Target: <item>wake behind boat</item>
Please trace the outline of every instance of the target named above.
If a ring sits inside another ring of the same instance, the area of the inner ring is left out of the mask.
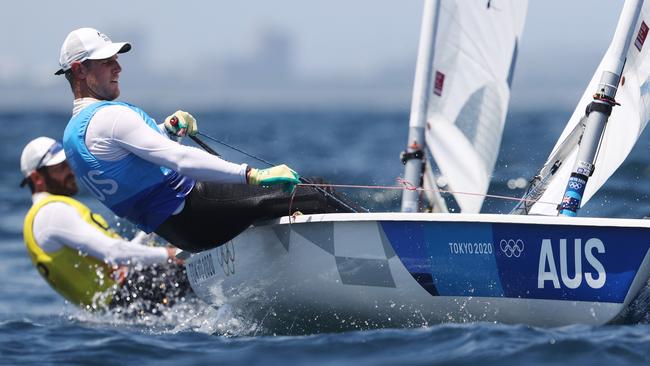
[[[476,214],[483,200],[455,198],[464,213],[397,213],[308,215],[262,223],[251,228],[224,246],[193,255],[187,262],[189,280],[198,296],[215,306],[226,304],[275,333],[308,333],[321,331],[386,327],[411,327],[451,321],[492,321],[547,326],[617,323],[631,321],[630,307],[650,278],[649,247],[650,222],[645,220]],[[483,5],[429,0],[425,7],[408,145],[405,175],[410,182],[428,181],[429,201],[438,212],[447,211],[435,189],[436,178],[428,160],[434,160],[452,188],[479,196],[487,192],[487,181],[494,164],[494,144],[499,144],[521,29],[525,12],[525,2],[500,2],[499,13]],[[602,140],[600,133],[611,112],[612,120],[638,114],[639,128],[615,133],[631,143],[614,152],[615,159],[593,178],[596,189],[619,166],[645,125],[644,88],[648,80],[646,37],[650,20],[650,6],[627,0],[611,46],[588,90],[597,95],[590,100],[590,117],[580,118],[580,126],[572,119],[557,145],[543,171],[553,177],[540,176],[527,198],[535,202],[520,213],[538,205],[575,213],[593,192],[581,197],[592,170],[611,150],[608,127]],[[481,29],[507,29],[503,34],[477,42],[449,41],[446,37],[471,37],[472,33],[462,26],[464,20],[487,23]],[[411,193],[404,196],[403,211],[422,205],[419,195]],[[567,187],[566,194],[542,196],[564,173],[560,186]],[[498,59],[485,58],[485,41],[505,52],[494,52]],[[459,67],[464,63],[481,65],[486,60],[500,67],[474,68]],[[619,86],[627,103],[617,107],[614,97]],[[585,149],[597,151],[601,141],[606,145],[598,154],[584,153]],[[438,27],[460,27],[458,32]],[[445,100],[448,92],[457,97]],[[584,102],[577,107],[584,114]]]

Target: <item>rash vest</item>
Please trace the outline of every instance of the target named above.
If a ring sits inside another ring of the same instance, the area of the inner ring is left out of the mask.
[[[141,109],[126,103],[103,101],[87,106],[69,121],[64,133],[63,144],[67,160],[84,186],[98,199],[118,216],[125,218],[134,223],[142,230],[148,233],[152,232],[169,217],[184,201],[185,197],[193,188],[195,181],[172,170],[147,161],[131,153],[122,159],[115,161],[100,160],[89,151],[85,143],[85,137],[89,122],[99,109],[106,106],[117,105],[128,107],[140,115],[145,123],[157,132],[162,134],[154,120]]]
[[[55,252],[49,253],[42,250],[35,239],[33,229],[34,220],[37,213],[43,206],[53,202],[62,202],[76,208],[82,219],[94,226],[104,234],[111,237],[119,237],[114,233],[108,230],[108,225],[103,218],[78,201],[68,197],[57,195],[50,195],[35,203],[28,212],[25,218],[23,230],[24,239],[27,250],[33,263],[41,275],[50,285],[54,289],[67,300],[76,305],[84,306],[89,309],[101,308],[107,306],[114,295],[116,283],[112,277],[110,266],[94,257],[83,254],[72,248],[65,246]]]

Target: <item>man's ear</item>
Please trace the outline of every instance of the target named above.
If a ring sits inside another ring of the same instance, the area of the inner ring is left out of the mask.
[[[85,79],[86,73],[86,68],[82,63],[78,61],[74,61],[71,65],[71,70],[74,75],[76,79]]]
[[[33,184],[35,191],[35,192],[39,192],[44,191],[47,189],[45,180],[44,175],[37,171],[33,171],[30,175],[29,177]]]

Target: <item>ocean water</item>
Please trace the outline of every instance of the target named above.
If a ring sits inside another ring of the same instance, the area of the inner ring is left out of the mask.
[[[216,310],[189,296],[160,316],[143,316],[126,319],[114,314],[90,314],[65,303],[39,276],[31,264],[22,242],[22,220],[30,204],[29,192],[19,189],[19,154],[27,141],[41,135],[60,137],[68,116],[64,114],[43,112],[13,113],[0,113],[4,141],[0,146],[0,161],[5,169],[0,172],[0,249],[0,364],[158,364],[284,364],[288,362],[315,365],[346,364],[372,365],[415,364],[437,365],[510,364],[545,365],[552,364],[579,365],[606,364],[611,365],[650,364],[650,327],[644,319],[636,325],[594,327],[578,326],[544,329],[518,325],[488,324],[444,324],[415,329],[387,329],[290,337],[259,333],[256,324],[229,315],[227,306]],[[408,112],[345,111],[320,111],[199,111],[195,112],[201,131],[274,163],[287,163],[304,176],[321,176],[335,184],[393,185],[402,168],[398,157],[406,142]],[[523,189],[508,187],[508,183],[519,178],[528,179],[544,161],[571,111],[549,112],[516,112],[509,115],[500,153],[489,194],[519,197]],[[582,211],[580,215],[630,218],[642,218],[649,214],[650,140],[645,133],[626,162]],[[395,210],[399,207],[399,194],[394,191],[347,189],[346,193],[374,211]],[[262,168],[261,163],[214,143],[214,148],[231,161],[245,161]],[[513,205],[510,201],[488,199],[484,212],[508,212]],[[106,213],[85,191],[79,197],[101,212]],[[164,118],[164,112],[151,111],[156,119]]]

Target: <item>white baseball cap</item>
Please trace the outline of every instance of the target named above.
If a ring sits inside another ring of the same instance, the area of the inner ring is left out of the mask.
[[[23,174],[24,178],[20,185],[22,187],[26,184],[29,176],[32,172],[42,167],[56,165],[66,160],[66,157],[61,143],[49,137],[38,137],[27,144],[24,148],[21,155],[21,173]]]
[[[80,28],[69,33],[63,43],[60,53],[59,64],[61,68],[54,75],[61,75],[71,68],[72,63],[76,61],[82,62],[89,59],[96,60],[109,58],[119,53],[123,53],[128,52],[131,48],[131,44],[127,42],[122,42],[114,43],[104,34],[93,28]]]

